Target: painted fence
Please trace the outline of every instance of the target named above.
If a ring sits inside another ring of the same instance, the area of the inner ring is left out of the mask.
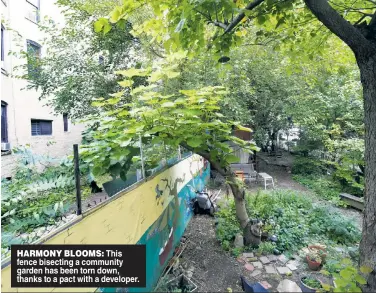
[[[138,183],[131,190],[125,191],[113,197],[108,201],[80,217],[59,233],[50,236],[42,243],[51,244],[146,244],[147,258],[147,288],[22,288],[22,292],[145,292],[149,292],[153,289],[168,261],[172,257],[174,249],[179,242],[189,221],[192,216],[191,199],[196,196],[195,190],[202,190],[210,175],[209,164],[200,156],[194,155],[184,159],[173,166],[145,182]],[[6,265],[2,270],[1,292],[17,292],[18,288],[11,288],[10,275],[10,265]]]

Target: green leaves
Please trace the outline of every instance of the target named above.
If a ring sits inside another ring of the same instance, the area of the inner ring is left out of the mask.
[[[370,267],[366,266],[362,266],[361,265],[360,270],[363,274],[368,274],[372,272],[374,270]]]
[[[225,158],[226,162],[230,164],[233,163],[239,162],[240,159],[236,156],[234,155],[227,155]]]
[[[113,24],[114,23],[118,22],[122,14],[122,10],[121,7],[117,7],[111,12],[110,16],[110,20]]]
[[[97,34],[98,33],[102,31],[103,31],[104,34],[108,33],[111,29],[111,25],[109,24],[108,19],[104,18],[99,18],[98,20],[94,22],[94,30]]]
[[[162,104],[161,107],[167,108],[168,107],[174,107],[175,106],[174,102],[166,102]]]
[[[241,130],[242,131],[250,132],[251,134],[252,130],[250,128],[242,126],[243,125],[237,125],[237,129]]]
[[[141,69],[131,68],[127,70],[125,70],[115,71],[115,74],[118,74],[126,77],[131,78],[135,76],[145,76],[149,75],[150,71],[150,69]]]
[[[134,82],[131,80],[125,80],[118,82],[119,85],[123,87],[130,87],[132,86]]]
[[[187,140],[187,144],[191,147],[195,148],[200,146],[203,142],[200,138],[191,138]]]
[[[355,281],[361,285],[365,285],[367,282],[365,278],[357,274],[355,277]]]
[[[263,15],[261,15],[257,17],[257,21],[259,25],[260,25],[264,24],[267,20],[267,17]]]

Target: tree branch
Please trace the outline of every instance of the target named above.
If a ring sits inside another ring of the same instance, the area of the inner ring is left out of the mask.
[[[202,151],[197,151],[199,152],[193,151],[195,150],[186,144],[187,143],[181,142],[180,145],[185,148],[193,152],[195,152],[210,162],[210,163],[215,170],[219,172],[219,174],[226,178],[228,175],[225,169],[221,167],[219,163],[211,159],[210,155],[208,152]]]
[[[307,6],[311,11],[318,19],[321,22],[333,33],[346,43],[353,51],[356,55],[363,54],[369,55],[374,53],[374,49],[370,44],[363,34],[347,21],[333,8],[329,4],[326,0],[304,0]]]
[[[221,28],[226,30],[227,27],[226,24],[222,23],[223,22],[214,21],[210,21],[207,23],[210,23],[216,26],[221,27]]]
[[[246,13],[242,12],[236,16],[227,27],[225,30],[224,34],[228,33],[229,32],[245,17],[245,14]],[[256,0],[248,4],[245,8],[247,10],[251,10],[255,8],[263,2],[265,1],[263,0]]]

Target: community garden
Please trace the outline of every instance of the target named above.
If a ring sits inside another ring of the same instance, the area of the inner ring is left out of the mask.
[[[64,12],[65,22],[63,27],[46,17],[42,26],[48,51],[43,58],[34,58],[26,52],[13,53],[27,59],[29,64],[19,68],[18,77],[29,80],[28,90],[40,90],[41,98],[58,113],[69,113],[70,118],[87,126],[80,149],[81,176],[84,199],[91,195],[90,182],[95,179],[99,185],[113,179],[126,180],[141,167],[150,170],[157,167],[161,161],[177,156],[181,149],[198,154],[209,162],[213,173],[223,180],[219,183],[211,182],[210,189],[223,191],[215,219],[200,215],[194,218],[186,233],[191,245],[183,259],[199,261],[202,272],[211,271],[213,286],[199,285],[201,290],[225,290],[228,282],[228,291],[244,289],[240,284],[240,275],[249,280],[263,283],[264,288],[283,291],[293,282],[317,290],[341,292],[376,291],[376,228],[376,136],[376,5],[374,0],[352,1],[280,0],[230,1],[224,0],[183,1],[177,5],[176,1],[57,0]],[[25,156],[12,180],[2,180],[2,253],[9,254],[9,244],[42,235],[36,228],[52,226],[74,213],[75,191],[73,158],[68,158],[60,163],[55,162],[36,171]],[[268,154],[276,161],[278,157],[286,155],[293,157],[291,166],[277,172],[287,174],[291,188],[282,187],[279,175],[274,175],[275,190],[260,190],[258,184],[248,184],[238,178],[230,166],[240,161],[235,151],[240,149],[249,155]],[[355,213],[340,197],[344,192],[362,201],[364,207]],[[24,75],[25,70],[33,61],[38,68],[38,74]],[[215,277],[210,263],[225,271]],[[206,245],[207,250],[193,239],[195,232]],[[296,138],[289,140],[289,134],[294,128],[298,134]],[[184,272],[192,277],[199,275],[185,268]],[[241,139],[239,132],[248,134],[250,139]]]

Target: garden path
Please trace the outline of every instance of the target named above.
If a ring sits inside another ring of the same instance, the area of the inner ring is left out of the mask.
[[[297,191],[302,191],[304,196],[310,196],[315,202],[326,203],[326,201],[319,198],[312,192],[308,189],[299,183],[293,180],[292,176],[286,168],[282,166],[268,164],[265,160],[259,160],[259,171],[264,172],[270,175],[274,178],[275,186],[277,188],[285,189],[289,189]],[[333,210],[341,213],[347,217],[353,218],[358,227],[361,229],[363,224],[363,216],[361,212],[355,209],[351,208],[344,208],[332,206]],[[261,183],[257,185],[252,185],[249,189],[254,192],[263,187]]]

